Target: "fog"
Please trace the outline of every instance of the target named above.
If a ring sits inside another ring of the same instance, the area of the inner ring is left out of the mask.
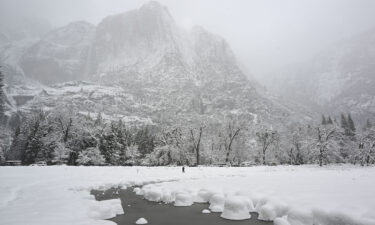
[[[336,41],[348,38],[356,34],[375,27],[375,1],[371,0],[285,0],[281,1],[271,0],[186,0],[182,1],[172,0],[160,0],[160,2],[167,6],[178,24],[187,28],[196,25],[200,25],[212,32],[221,35],[229,42],[241,63],[260,81],[266,81],[269,74],[273,74],[285,65],[304,61]],[[106,16],[137,8],[144,4],[147,0],[19,0],[0,0],[1,12],[17,15],[37,16],[48,20],[53,27],[62,26],[72,21],[83,20],[96,24]]]

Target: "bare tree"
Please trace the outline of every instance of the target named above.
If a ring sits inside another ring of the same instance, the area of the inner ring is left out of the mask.
[[[304,163],[302,149],[303,144],[305,144],[303,138],[304,132],[301,127],[297,126],[292,126],[290,132],[290,141],[292,146],[288,155],[289,155],[289,163],[299,165]]]
[[[196,154],[196,165],[199,165],[200,163],[200,145],[203,132],[204,127],[202,126],[201,125],[196,133],[195,130],[196,129],[190,129],[191,139],[193,145],[194,151]]]
[[[272,144],[278,140],[278,135],[276,131],[268,130],[266,129],[262,131],[256,133],[257,139],[257,140],[260,144],[262,148],[262,153],[263,165],[266,165],[266,153],[269,148],[271,145]]]
[[[224,147],[226,152],[226,156],[225,161],[227,163],[229,163],[229,157],[232,151],[232,146],[235,139],[239,134],[241,130],[241,127],[237,125],[236,125],[234,121],[230,121],[228,124],[228,125],[225,130],[225,134],[223,136]]]

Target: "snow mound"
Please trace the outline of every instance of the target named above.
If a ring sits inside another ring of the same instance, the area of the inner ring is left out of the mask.
[[[223,213],[221,215],[222,218],[233,220],[241,220],[248,219],[252,216],[250,216],[246,200],[240,197],[235,196],[231,196],[231,197],[226,199],[225,201]]]
[[[145,190],[145,194],[144,195],[145,199],[147,199],[149,201],[157,202],[161,201],[163,194],[161,190],[156,188],[152,188],[149,190]]]
[[[138,187],[137,187],[133,189],[133,192],[137,193],[135,194],[138,195],[143,195],[144,193],[142,189]]]
[[[261,220],[268,221],[272,221],[277,217],[276,214],[271,205],[265,204],[267,205],[262,206],[259,212],[259,216],[258,219]]]
[[[247,209],[248,209],[248,212],[256,212],[253,202],[250,198],[251,197],[245,196],[237,195],[235,196],[241,198],[245,201]]]
[[[139,218],[135,223],[140,225],[142,224],[146,224],[149,222],[144,218]]]
[[[211,213],[211,211],[207,209],[203,209],[202,212],[203,214],[207,214]]]
[[[258,218],[259,220],[268,221],[272,221],[276,219],[277,217],[281,217],[287,214],[289,209],[287,204],[277,201],[278,200],[272,201],[267,200],[269,199],[263,198],[258,203],[256,207],[255,211],[259,213],[259,217]]]
[[[204,203],[208,202],[210,198],[213,194],[214,193],[206,189],[200,189],[197,194],[194,201],[198,203]]]
[[[224,208],[225,198],[222,194],[216,194],[212,196],[209,201],[210,203],[209,209],[213,212],[223,212]]]
[[[177,194],[176,197],[175,201],[174,206],[191,206],[193,203],[192,197],[189,193],[181,192]]]
[[[172,192],[168,190],[164,190],[163,193],[162,198],[161,200],[165,203],[173,203],[171,202],[175,201],[175,195],[172,194],[174,193],[170,193]]]
[[[88,216],[93,219],[107,219],[115,217],[116,215],[123,214],[123,208],[122,208],[120,199],[110,199],[112,200],[98,201],[90,201],[90,205],[88,213]]]

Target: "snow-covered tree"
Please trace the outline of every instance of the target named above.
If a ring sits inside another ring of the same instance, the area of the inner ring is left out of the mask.
[[[353,157],[354,161],[354,162],[358,162],[362,165],[367,165],[375,163],[375,130],[371,125],[370,123],[366,123],[362,133],[360,134],[358,148]]]
[[[316,128],[316,145],[318,152],[318,161],[320,166],[323,166],[324,162],[327,162],[329,150],[331,150],[337,148],[337,146],[331,147],[335,144],[334,139],[336,133],[337,135],[337,131],[336,126],[332,125],[322,125],[317,127]]]
[[[78,156],[77,163],[80,165],[101,165],[105,163],[105,159],[104,158],[101,154],[99,149],[96,147],[93,147],[85,149],[84,150],[80,152]]]
[[[127,164],[136,165],[139,163],[139,160],[141,156],[140,152],[138,150],[138,146],[136,145],[131,145],[127,147],[126,154],[126,159],[127,159],[125,163]]]
[[[324,115],[322,115],[322,120],[321,124],[324,125],[328,124],[327,123],[327,121]]]
[[[291,143],[290,151],[288,151],[289,161],[290,164],[300,165],[305,163],[304,159],[305,155],[304,148],[306,148],[307,143],[304,135],[306,135],[306,134],[302,127],[298,125],[296,125],[290,128],[290,145]]]
[[[69,157],[70,152],[71,150],[67,148],[66,147],[64,143],[58,142],[54,150],[54,154],[53,163],[56,164],[67,164]]]
[[[332,120],[331,116],[329,116],[327,122],[327,124],[333,124],[333,120]]]
[[[349,125],[347,120],[344,114],[342,112],[341,117],[341,128],[345,131],[345,135],[349,135],[350,134]]]
[[[190,128],[190,137],[193,147],[194,151],[196,155],[196,165],[199,165],[200,163],[200,157],[201,141],[204,127],[202,126],[200,126],[199,129]]]
[[[240,132],[242,128],[239,124],[238,121],[232,119],[228,121],[226,126],[223,130],[221,134],[221,136],[223,144],[225,151],[225,162],[228,164],[230,161],[230,155],[232,152],[233,143],[240,134]]]
[[[260,131],[256,132],[257,141],[260,147],[261,147],[262,161],[263,165],[266,165],[266,155],[267,151],[272,144],[276,143],[279,138],[279,134],[274,130],[269,130],[265,128],[261,128]]]
[[[354,136],[356,132],[356,129],[355,124],[351,116],[351,114],[348,114],[348,118],[347,119],[349,134],[350,136]]]

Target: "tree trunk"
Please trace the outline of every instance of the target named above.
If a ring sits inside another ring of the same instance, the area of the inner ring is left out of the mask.
[[[196,152],[196,159],[197,167],[200,163],[200,151],[199,147],[197,147]]]
[[[263,148],[263,165],[266,165],[266,150],[267,149]]]
[[[225,162],[228,163],[229,162],[229,158],[230,152],[228,150],[226,154],[226,158]]]
[[[321,166],[323,166],[323,151],[324,150],[320,149],[319,160],[319,166],[323,167]]]

